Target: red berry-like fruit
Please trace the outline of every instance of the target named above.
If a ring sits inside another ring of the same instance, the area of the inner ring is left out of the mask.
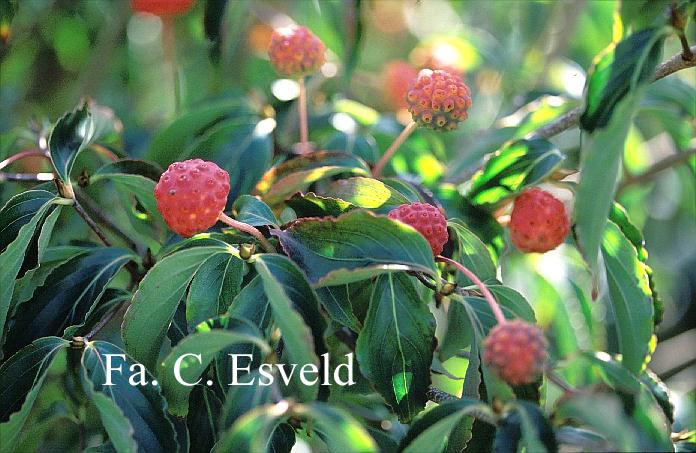
[[[273,32],[268,50],[271,63],[280,75],[293,78],[300,78],[315,72],[324,64],[326,48],[322,41],[307,28],[300,26],[290,26],[277,29]]]
[[[160,16],[180,15],[188,11],[193,6],[194,0],[131,0],[131,6],[134,11],[143,13],[147,13]]]
[[[162,175],[154,190],[158,208],[164,219],[171,229],[182,236],[187,237],[205,231],[216,223],[219,215],[225,208],[230,187],[230,181],[229,174],[212,162],[207,162],[200,159],[193,159],[180,162],[172,163]]]
[[[542,372],[547,353],[547,342],[542,332],[538,327],[520,320],[514,320],[503,324],[499,324],[492,329],[484,341],[484,360],[487,366],[498,376],[506,382],[512,385],[528,384],[534,382]]]
[[[538,188],[524,190],[515,200],[509,224],[511,239],[515,246],[524,253],[534,252],[544,253],[555,248],[563,242],[570,229],[570,222],[562,202],[549,193]]]
[[[402,60],[396,60],[386,64],[384,72],[384,79],[385,93],[389,104],[398,109],[407,108],[406,96],[411,82],[418,76],[418,70],[409,63]]]
[[[447,221],[439,209],[429,204],[416,202],[414,203],[401,205],[389,212],[388,217],[400,221],[409,225],[415,229],[426,238],[432,250],[434,255],[438,255],[442,252],[443,248],[449,237],[447,229]]]
[[[468,117],[467,110],[472,106],[469,87],[462,81],[460,77],[441,70],[424,69],[420,71],[417,77],[413,82],[407,94],[408,107],[413,119],[417,124],[431,129],[444,131],[456,129],[459,123]]]

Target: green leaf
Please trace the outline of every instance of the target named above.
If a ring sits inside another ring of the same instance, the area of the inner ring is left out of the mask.
[[[438,357],[442,362],[454,356],[462,350],[470,346],[473,339],[473,334],[467,313],[462,304],[453,301],[449,306],[447,313],[447,318],[445,334],[439,343],[438,350]]]
[[[206,261],[216,255],[229,253],[228,248],[221,246],[204,246],[185,249],[169,255],[157,263],[142,280],[130,306],[124,317],[121,331],[126,351],[136,360],[144,364],[153,370],[168,327],[173,317],[177,307],[194,275]]]
[[[656,327],[661,322],[664,311],[664,306],[656,290],[653,275],[652,268],[647,264],[648,254],[644,241],[643,236],[639,229],[631,222],[625,209],[617,203],[614,203],[610,212],[609,219],[620,228],[621,231],[636,249],[638,259],[643,263],[643,267],[647,275],[651,296],[653,301],[654,313],[653,320]]]
[[[463,418],[480,412],[494,417],[489,407],[477,400],[465,398],[442,403],[418,415],[411,424],[410,428],[399,444],[402,451],[424,451],[423,449],[434,452],[449,451],[461,450],[469,439],[462,439],[464,445],[453,445],[449,443],[454,440],[451,435],[457,427],[463,424]]]
[[[278,390],[274,385],[262,386],[257,384],[261,374],[257,370],[253,370],[247,377],[238,377],[239,382],[249,382],[254,381],[254,385],[245,385],[229,386],[225,399],[224,404],[220,412],[218,431],[223,432],[233,425],[240,417],[257,407],[272,403],[274,391]]]
[[[387,272],[409,270],[424,272],[434,276],[436,272],[431,249],[424,237],[410,226],[383,216],[377,216],[367,211],[357,210],[346,213],[336,219],[298,219],[287,230],[274,232],[288,256],[302,268],[315,286],[334,286],[372,277]]]
[[[624,145],[631,123],[631,119],[638,96],[637,92],[627,97],[615,110],[609,124],[583,141],[581,172],[582,176],[576,192],[573,215],[578,246],[592,272],[596,273],[598,254],[602,236],[608,217],[619,173]]]
[[[592,132],[599,128],[604,128],[609,124],[615,109],[621,101],[640,86],[651,81],[654,70],[660,59],[664,40],[671,30],[667,27],[645,29],[634,33],[620,42],[615,46],[608,47],[601,55],[592,68],[586,86],[586,106],[580,118],[581,128],[588,132]]]
[[[486,163],[485,167],[474,175],[471,180],[466,195],[474,205],[489,204],[494,204],[519,192],[526,187],[533,185],[541,181],[554,172],[561,164],[565,158],[564,154],[551,142],[542,138],[516,140],[494,154]]]
[[[557,452],[558,448],[552,426],[538,406],[526,401],[519,400],[513,404],[513,408],[500,422],[496,431],[495,446],[495,451],[518,451],[522,449],[529,452],[550,453]]]
[[[334,181],[322,195],[346,201],[357,207],[374,209],[382,206],[388,202],[392,197],[392,190],[379,180],[366,177],[352,177],[354,178],[341,179]]]
[[[6,351],[15,351],[40,337],[52,335],[63,335],[65,329],[72,325],[82,325],[95,304],[99,302],[107,286],[122,267],[134,258],[131,250],[104,247],[92,249],[89,253],[76,255],[53,270],[41,287],[36,289],[31,300],[22,304],[13,319],[13,323],[7,335]]]
[[[448,226],[454,233],[454,240],[456,247],[456,251],[453,259],[459,262],[469,269],[483,281],[496,278],[497,272],[496,266],[493,260],[490,252],[484,243],[459,219],[448,220]],[[458,272],[457,281],[460,285],[465,286],[471,285],[473,283],[462,274]]]
[[[272,309],[274,322],[278,325],[285,344],[284,353],[287,357],[289,362],[301,369],[305,364],[312,364],[318,368],[319,362],[317,355],[322,353],[326,349],[323,345],[323,320],[319,312],[316,296],[298,268],[288,259],[280,255],[263,254],[255,257],[254,266],[262,280],[264,288]],[[301,401],[310,401],[316,398],[318,387],[318,382],[311,386],[307,386],[299,381],[299,374],[295,374],[290,382]]]
[[[664,25],[668,16],[667,9],[670,4],[674,3],[673,0],[620,0],[619,14],[624,28],[631,28],[636,31],[652,26],[659,25]]]
[[[355,155],[367,162],[372,163],[376,162],[379,158],[379,150],[375,138],[369,135],[359,133],[355,134],[351,134],[337,131],[326,139],[321,149],[332,151],[338,151]]]
[[[186,317],[189,331],[193,330],[197,325],[224,312],[240,291],[244,270],[244,265],[241,259],[231,254],[218,254],[205,261],[199,268],[191,282],[186,305]]]
[[[554,416],[555,422],[560,423],[566,420],[571,420],[577,427],[578,423],[589,428],[605,437],[611,444],[609,451],[640,451],[637,439],[637,433],[629,418],[625,416],[620,399],[615,395],[606,393],[599,395],[577,395],[562,399],[558,404]]]
[[[461,451],[468,439],[457,439],[456,430],[465,421],[465,417],[481,413],[487,414],[489,418],[494,418],[489,407],[475,400],[463,399],[462,400],[445,403],[428,411],[414,422],[406,437],[402,441],[401,445],[406,453],[415,453],[423,451],[435,452],[450,451]],[[454,442],[458,445],[450,445]],[[464,445],[460,444],[462,440]]]
[[[379,277],[375,283],[370,306],[364,326],[358,337],[356,349],[356,356],[362,372],[398,415],[400,420],[407,422],[423,409],[427,400],[426,392],[430,382],[430,370],[435,342],[434,333],[435,323],[426,303],[416,290],[409,278],[402,273],[396,274],[390,273]]]
[[[308,404],[291,404],[284,400],[276,404],[258,407],[238,419],[231,428],[224,433],[213,452],[242,451],[262,452],[269,451],[269,442],[274,429],[284,420],[292,416],[310,420],[313,428],[325,442],[329,452],[341,453],[378,452],[377,448],[373,440],[364,428],[348,414],[327,404],[317,402]]]
[[[10,199],[0,212],[0,250],[4,250],[0,255],[0,340],[4,339],[5,325],[8,315],[12,310],[12,300],[15,287],[15,280],[25,260],[25,255],[39,225],[47,216],[55,201],[60,200],[54,194],[41,190],[31,190],[22,193]]]
[[[133,360],[120,349],[112,344],[101,341],[87,342],[81,361],[81,375],[82,387],[98,411],[103,425],[117,452],[131,452],[140,451],[169,453],[178,451],[174,427],[166,414],[166,403],[157,386],[152,385],[153,377],[147,370],[143,370],[148,385],[131,385],[129,379],[135,371]],[[122,372],[114,370],[108,373],[106,367],[109,359],[115,368],[121,367]],[[106,385],[108,377],[113,385]]]
[[[0,367],[0,451],[15,451],[16,443],[23,431],[24,425],[42,387],[48,371],[56,361],[59,354],[68,346],[68,342],[60,338],[54,337],[40,338],[24,348],[4,362]],[[60,354],[61,360],[65,362],[65,354]]]
[[[158,375],[163,394],[169,404],[168,412],[179,417],[185,417],[188,412],[189,395],[193,387],[181,384],[175,377],[175,363],[186,354],[200,354],[200,361],[193,355],[186,356],[179,364],[180,377],[184,382],[191,383],[198,381],[201,375],[213,359],[216,353],[234,344],[247,343],[252,343],[259,347],[265,355],[272,351],[262,337],[260,332],[256,335],[250,335],[244,332],[237,332],[230,330],[213,329],[206,332],[196,333],[186,337],[176,345],[163,361],[160,367]]]
[[[153,161],[163,166],[167,165],[182,158],[182,151],[192,146],[196,141],[210,133],[211,129],[230,120],[248,119],[256,116],[245,103],[243,99],[236,97],[222,100],[212,103],[207,103],[201,108],[183,113],[169,125],[155,135],[145,156],[146,160]]]
[[[294,210],[298,217],[315,217],[338,216],[352,209],[357,208],[352,203],[336,198],[320,196],[312,192],[304,193],[299,192],[295,194],[284,203]]]
[[[204,386],[196,386],[193,390],[190,400],[190,406],[186,421],[187,428],[190,438],[190,445],[192,446],[189,451],[196,452],[209,452],[217,441],[217,428],[219,421],[219,416],[222,405],[214,390]]]
[[[256,191],[261,194],[264,201],[272,206],[280,203],[296,192],[305,190],[313,183],[321,179],[343,173],[363,175],[370,173],[366,163],[357,157],[346,154],[321,151],[290,160],[269,170],[263,177],[256,187]]]
[[[232,210],[235,214],[236,220],[255,226],[265,226],[269,225],[278,228],[279,222],[268,205],[267,205],[257,197],[249,195],[240,195],[235,201]]]
[[[350,285],[347,284],[343,285],[318,288],[317,293],[322,304],[327,311],[332,320],[348,328],[357,333],[361,330],[361,324],[354,314],[351,299]]]
[[[647,276],[643,267],[637,256],[635,249],[616,225],[610,222],[605,230],[602,246],[602,253],[606,269],[606,275],[611,305],[615,320],[623,365],[633,373],[638,374],[649,351],[649,343],[653,333],[653,309],[651,293]]]

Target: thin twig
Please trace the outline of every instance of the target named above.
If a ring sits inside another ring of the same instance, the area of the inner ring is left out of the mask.
[[[308,120],[307,105],[307,91],[304,77],[299,79],[299,96],[298,105],[300,125],[300,154],[304,155],[310,153],[309,144]]]
[[[74,190],[75,197],[83,207],[87,211],[96,218],[96,220],[105,226],[111,231],[118,236],[133,250],[137,250],[137,244],[112,221],[107,214],[100,209],[93,200],[83,194],[76,186]]]
[[[539,137],[548,138],[556,135],[577,125],[580,117],[584,109],[582,106],[571,110],[547,125],[543,126],[536,130],[534,134]],[[696,66],[696,59],[690,60],[684,60],[681,53],[672,57],[658,66],[652,78],[652,82],[659,80],[674,73],[683,69],[690,68]],[[689,49],[693,52],[696,52],[696,46],[693,46]]]
[[[51,173],[14,173],[0,172],[0,182],[12,181],[15,182],[43,182],[50,181],[54,179],[54,175]]]
[[[696,155],[696,147],[685,151],[674,154],[655,163],[645,171],[638,175],[626,177],[618,187],[617,194],[624,190],[629,186],[648,182],[661,172],[686,162],[692,157]]]
[[[120,302],[113,308],[99,321],[89,333],[85,335],[85,339],[89,340],[101,330],[105,326],[112,320],[115,315],[122,307],[125,302],[130,299],[125,299],[124,301]]]
[[[478,286],[491,309],[498,323],[502,325],[506,323],[506,320],[498,303],[493,295],[482,281],[470,270],[458,262],[440,255],[435,258],[438,261],[453,265],[476,285]]]
[[[372,171],[374,178],[379,178],[384,168],[393,155],[398,149],[399,147],[417,127],[417,123],[411,121],[402,131],[399,135],[386,151],[376,164]]]
[[[50,159],[47,153],[38,149],[28,149],[30,150],[25,150],[10,156],[4,160],[0,161],[0,170],[17,161],[24,158],[31,157],[41,157],[46,159]]]
[[[101,229],[88,214],[75,198],[73,205],[76,211],[100,239],[107,247],[111,247],[112,245],[110,241]]]
[[[259,230],[252,226],[242,222],[233,219],[228,216],[223,212],[221,212],[218,217],[219,220],[228,225],[238,230],[249,234],[258,239],[261,244],[267,252],[271,253],[275,253],[277,251],[275,249]]]
[[[428,400],[438,403],[438,404],[443,402],[456,400],[461,399],[456,396],[449,393],[443,391],[433,386],[429,386],[426,392],[426,396]]]

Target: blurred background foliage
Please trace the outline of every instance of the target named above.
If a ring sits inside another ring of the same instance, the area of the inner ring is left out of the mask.
[[[410,1],[236,0],[227,2],[198,0],[190,13],[174,18],[175,58],[168,51],[167,27],[159,17],[132,13],[128,1],[3,0],[0,28],[0,159],[37,145],[36,137],[45,137],[47,125],[86,97],[113,110],[123,129],[113,150],[167,164],[187,148],[192,155],[207,154],[229,167],[249,156],[257,160],[257,169],[238,170],[231,203],[239,193],[248,193],[269,163],[287,154],[297,139],[295,104],[299,89],[296,82],[277,78],[265,51],[273,28],[295,22],[308,26],[325,42],[330,51],[320,74],[309,79],[311,140],[323,149],[345,149],[373,163],[409,118],[394,103],[384,82],[387,64],[400,59],[416,67],[426,65],[433,55],[461,73],[474,94],[468,121],[447,135],[418,129],[394,159],[392,171],[435,192],[447,205],[447,191],[467,192],[467,182],[481,165],[483,157],[514,137],[521,137],[581,103],[587,70],[598,53],[623,33],[616,19],[619,5],[613,1]],[[649,86],[625,145],[623,178],[618,197],[636,226],[643,231],[658,290],[665,305],[664,319],[657,332],[660,341],[650,366],[675,391],[677,407],[675,431],[695,425],[696,337],[696,163],[675,166],[645,178],[636,177],[666,157],[694,148],[695,86],[693,70],[685,70]],[[540,324],[565,323],[557,330],[573,337],[569,347],[615,350],[616,338],[604,338],[605,329],[587,329],[586,316],[598,324],[613,322],[601,297],[593,301],[576,288],[588,286],[589,276],[575,247],[567,245],[543,255],[524,255],[510,248],[501,258],[503,282],[520,290],[533,303]],[[181,113],[195,115],[214,104],[229,110],[241,94],[246,97],[226,135],[211,127],[189,135],[199,141],[189,143],[166,129]],[[551,139],[567,157],[565,165],[576,168],[580,132],[575,127]],[[47,162],[25,159],[9,167],[12,172],[50,172]],[[0,184],[0,202],[31,186],[23,183]],[[673,36],[666,41],[663,59],[680,52],[679,41]],[[242,142],[250,154],[224,155],[225,150]],[[441,387],[456,392],[459,382],[442,377]],[[87,234],[84,225],[75,221],[75,239]],[[693,20],[685,33],[694,42]],[[448,368],[456,374],[456,357]],[[252,146],[244,141],[249,137],[259,142]]]

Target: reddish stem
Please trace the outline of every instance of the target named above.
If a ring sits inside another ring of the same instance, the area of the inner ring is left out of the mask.
[[[303,156],[310,153],[309,145],[308,130],[307,96],[304,77],[299,79],[299,97],[298,104],[300,123],[300,152]]]
[[[30,150],[25,150],[11,156],[5,159],[0,162],[0,170],[21,159],[29,157],[41,157],[49,159],[49,156],[43,151],[36,149],[28,149]]]
[[[402,131],[380,159],[375,166],[372,173],[375,178],[380,177],[383,170],[387,163],[395,153],[399,147],[408,137],[415,129],[418,125],[412,120]]]
[[[496,319],[499,324],[505,324],[506,320],[498,303],[493,295],[481,280],[470,270],[461,264],[453,260],[440,255],[435,258],[438,261],[453,265],[468,278],[479,288],[490,307]]]
[[[262,234],[259,230],[252,226],[242,222],[235,220],[228,216],[222,211],[218,217],[218,219],[224,223],[239,231],[247,233],[253,236],[258,239],[261,244],[267,252],[271,253],[275,253],[277,251],[275,249]]]

